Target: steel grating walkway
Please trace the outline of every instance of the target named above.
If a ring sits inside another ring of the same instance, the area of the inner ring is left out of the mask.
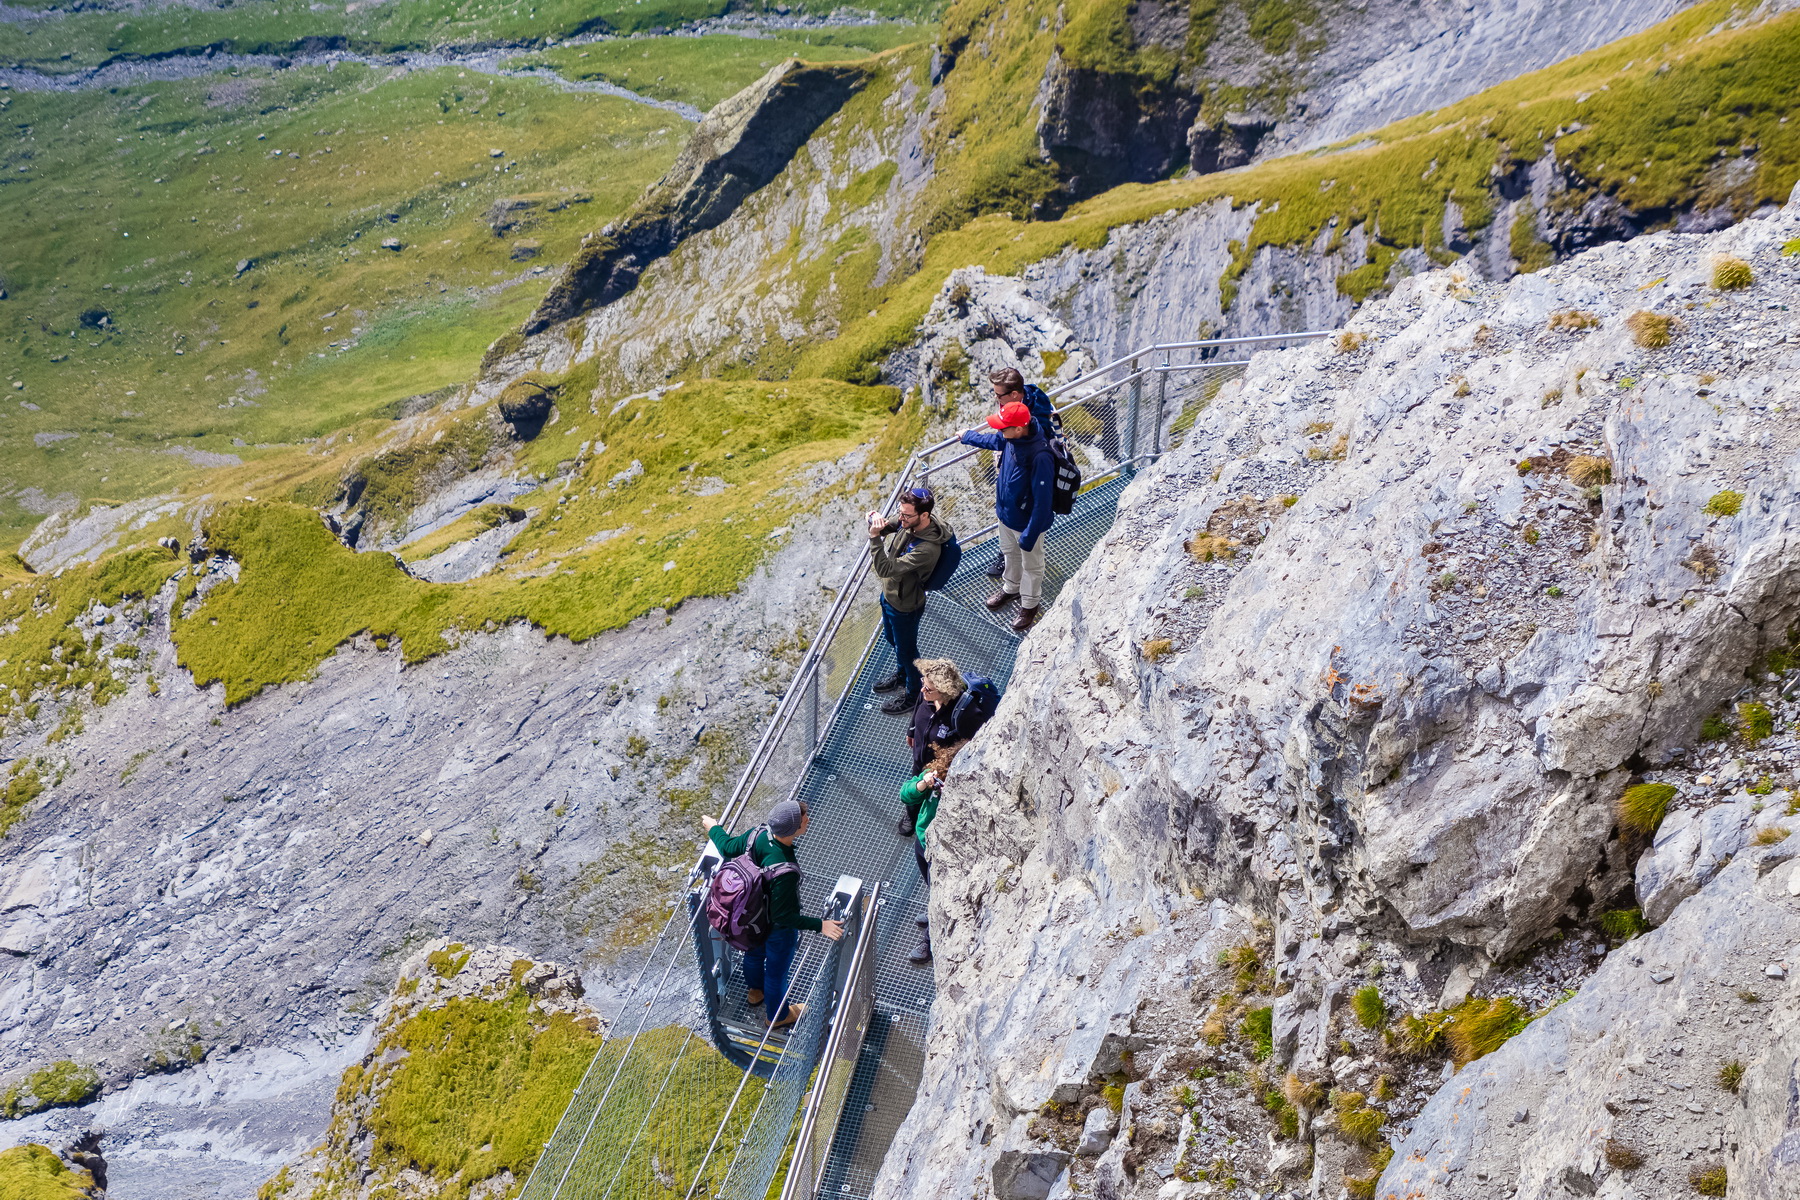
[[[774,802],[791,795],[808,801],[814,819],[799,849],[803,908],[824,913],[841,875],[861,880],[861,901],[849,890],[835,901],[861,915],[842,943],[803,936],[791,977],[792,999],[809,1001],[808,1013],[794,1031],[771,1035],[747,1008],[737,958],[698,916],[711,866],[704,855],[627,993],[610,1030],[526,1182],[520,1200],[759,1200],[765,1197],[868,1199],[886,1154],[918,1091],[934,990],[933,971],[907,962],[928,899],[909,837],[896,830],[899,788],[908,776],[907,716],[886,716],[869,685],[892,669],[892,653],[878,638],[878,588],[865,553],[853,568],[764,731],[721,818],[732,829],[759,825]],[[1325,335],[1308,333],[1155,345],[1132,353],[1056,389],[1065,437],[1096,480],[1047,534],[1045,604],[1051,603],[1112,523],[1134,467],[1184,440],[1195,416],[1250,360],[1226,355]],[[964,539],[964,563],[948,587],[930,598],[919,636],[922,655],[952,658],[966,674],[986,675],[1005,691],[1021,639],[1009,629],[1013,611],[987,612],[995,456],[948,439],[913,454],[887,503],[891,512],[903,487],[927,482],[938,491],[938,509]],[[720,1067],[739,1080],[730,1096],[717,1090]]]
[[[898,836],[899,789],[912,772],[905,736],[909,718],[884,714],[869,685],[891,669],[892,653],[882,642],[863,663],[798,792],[812,811],[808,834],[799,844],[804,910],[817,913],[841,873],[884,884],[885,908],[878,928],[874,1013],[831,1154],[823,1170],[821,1195],[867,1198],[882,1160],[915,1095],[922,1070],[927,1021],[935,992],[932,971],[906,961],[918,934],[916,919],[925,916],[927,893],[917,869],[910,839]],[[919,638],[922,655],[954,659],[963,673],[988,675],[1004,692],[1020,640],[1009,628],[1014,610],[992,615],[982,602],[994,584],[985,574],[997,544],[990,539],[971,545],[951,586],[930,598]],[[1116,476],[1080,495],[1073,513],[1059,518],[1047,536],[1045,605],[1049,604],[1112,523],[1119,494],[1130,480]],[[732,981],[732,1008],[742,1003],[742,980]],[[762,813],[749,813],[745,823],[760,821]]]

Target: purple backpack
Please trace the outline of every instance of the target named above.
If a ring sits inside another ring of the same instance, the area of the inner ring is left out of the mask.
[[[744,853],[723,863],[713,875],[706,902],[706,915],[711,927],[733,946],[742,951],[752,950],[765,943],[772,931],[769,900],[769,886],[775,878],[800,872],[796,864],[784,861],[765,869],[754,860],[754,851],[758,838],[767,835],[767,827],[761,827],[749,838]]]

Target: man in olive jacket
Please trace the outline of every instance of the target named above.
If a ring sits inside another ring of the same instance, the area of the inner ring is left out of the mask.
[[[915,662],[919,657],[918,631],[926,603],[925,584],[938,564],[943,547],[952,535],[948,527],[934,517],[935,496],[929,488],[919,487],[902,493],[897,518],[891,521],[875,510],[867,514],[873,570],[882,583],[881,607],[884,638],[895,651],[895,672],[874,686],[876,692],[899,692],[881,707],[888,714],[910,713],[920,699],[921,677]]]

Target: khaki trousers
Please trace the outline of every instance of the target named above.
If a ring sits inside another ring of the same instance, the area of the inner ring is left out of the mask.
[[[1020,533],[1002,524],[997,530],[1004,562],[1001,589],[1008,594],[1018,594],[1021,608],[1034,609],[1041,606],[1045,566],[1045,537],[1040,534],[1033,550],[1025,551],[1020,548]]]

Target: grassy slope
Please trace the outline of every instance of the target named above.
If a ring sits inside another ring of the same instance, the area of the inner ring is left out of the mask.
[[[816,63],[862,59],[875,52],[932,39],[932,28],[907,23],[811,30],[782,31],[771,36],[754,38],[722,34],[675,38],[639,38],[560,47],[517,59],[518,66],[549,65],[568,79],[603,80],[657,99],[685,102],[705,111],[751,83],[783,60],[796,57]]]
[[[322,6],[302,0],[252,0],[220,7],[177,5],[152,7],[141,11],[100,10],[10,26],[4,61],[50,71],[76,71],[118,58],[162,56],[208,46],[239,53],[294,51],[305,39],[334,38],[367,53],[472,45],[535,45],[589,31],[635,33],[720,15],[728,9],[755,11],[765,6],[755,3],[731,5],[725,0],[534,0],[522,4],[495,0],[397,0],[369,6]],[[857,9],[914,20],[928,17],[937,0],[862,0]],[[785,5],[790,10],[829,14],[837,5],[820,0]]]
[[[0,197],[16,235],[0,241],[0,273],[12,297],[0,305],[0,351],[15,389],[0,421],[0,482],[56,493],[123,499],[167,488],[196,473],[171,445],[255,458],[263,446],[316,437],[413,395],[467,378],[490,339],[523,318],[548,284],[510,257],[516,237],[538,239],[549,262],[566,256],[587,229],[621,211],[677,154],[688,126],[673,115],[611,98],[559,92],[535,82],[494,80],[449,69],[397,77],[345,65],[153,85],[109,92],[13,94],[6,117],[29,131],[2,155]],[[479,217],[497,197],[522,194],[570,204],[525,230],[498,238]],[[37,517],[3,501],[0,518],[18,534]],[[94,308],[111,314],[107,329],[84,328],[79,316]],[[390,236],[406,244],[398,253],[378,247]],[[38,433],[79,433],[39,445]]]
[[[1728,198],[1740,212],[1784,198],[1800,173],[1800,86],[1800,12],[1744,28],[1712,32],[1743,7],[1734,0],[1710,0],[1642,33],[1482,92],[1447,108],[1396,123],[1349,144],[1196,179],[1121,187],[1076,207],[1059,221],[1022,223],[1002,214],[983,217],[932,239],[921,271],[884,292],[878,312],[799,357],[799,373],[869,379],[879,358],[908,339],[949,270],[972,263],[1010,274],[1067,246],[1100,247],[1114,227],[1225,197],[1237,205],[1257,204],[1259,216],[1225,283],[1263,246],[1310,244],[1337,219],[1339,232],[1365,221],[1377,233],[1370,262],[1338,281],[1345,293],[1362,296],[1383,280],[1400,248],[1437,248],[1446,204],[1457,203],[1471,228],[1492,220],[1492,174],[1538,159],[1549,148],[1590,186],[1652,216],[1709,200],[1708,168],[1748,147],[1756,148],[1758,168],[1751,184]],[[945,16],[946,35],[964,10],[961,4]],[[984,200],[974,207],[1007,207]]]
[[[473,1186],[509,1171],[516,1182],[501,1195],[517,1194],[594,1055],[616,1053],[623,1041],[606,1044],[561,1013],[545,1017],[519,988],[498,999],[450,999],[443,1007],[418,1013],[382,1035],[374,1067],[353,1066],[344,1074],[327,1143],[326,1170],[309,1198],[333,1200],[360,1182],[351,1144],[366,1130],[372,1137],[368,1163],[378,1181],[411,1167],[441,1183],[443,1200],[463,1200]],[[664,1120],[642,1132],[622,1179],[625,1195],[681,1197],[743,1075],[703,1041],[678,1026],[648,1031],[637,1039],[633,1056],[643,1101],[662,1083],[684,1099],[678,1120]],[[760,1081],[752,1080],[734,1111],[731,1131],[740,1137],[759,1097]],[[595,1137],[633,1137],[640,1122],[623,1113],[620,1120],[596,1131]],[[731,1159],[716,1154],[706,1168],[715,1188]],[[658,1185],[650,1167],[653,1155],[664,1176],[676,1178],[673,1192]]]
[[[34,1144],[22,1144],[0,1152],[0,1195],[9,1200],[88,1200],[92,1178],[86,1171],[72,1171],[47,1147]]]
[[[401,640],[409,662],[443,651],[454,632],[517,619],[579,641],[691,596],[729,594],[774,544],[770,537],[799,509],[818,502],[802,479],[808,466],[834,460],[878,435],[896,398],[892,388],[857,388],[832,381],[691,383],[652,400],[592,412],[578,380],[565,384],[560,420],[523,451],[523,465],[545,471],[570,462],[573,474],[516,504],[541,509],[538,519],[519,525],[503,569],[464,584],[432,584],[406,576],[388,555],[354,553],[341,545],[308,508],[266,501],[228,506],[207,519],[208,542],[244,564],[241,580],[218,586],[174,632],[182,661],[202,684],[224,681],[228,703],[239,703],[269,684],[303,678],[339,644],[361,632]],[[636,462],[643,473],[614,484]]]

